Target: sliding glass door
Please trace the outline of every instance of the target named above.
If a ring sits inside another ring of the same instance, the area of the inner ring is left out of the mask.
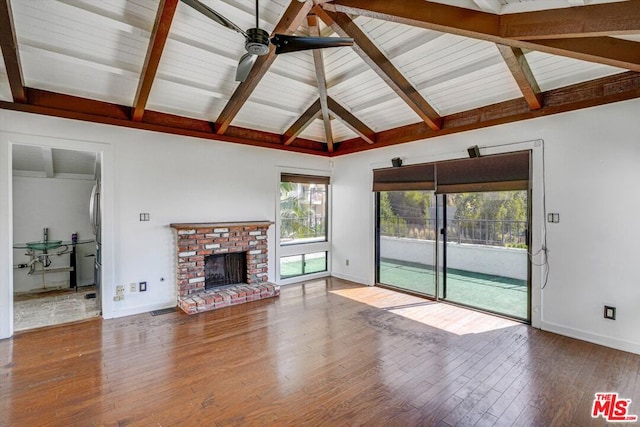
[[[528,251],[528,191],[511,191],[462,193],[443,195],[443,204],[447,220],[443,235],[444,248],[443,277],[440,298],[449,301],[523,320],[529,320]]]
[[[379,283],[404,290],[435,297],[436,293],[436,235],[437,231],[436,222],[436,205],[434,191],[382,191],[377,194],[378,200],[378,278]]]
[[[527,321],[530,321],[529,204],[529,152],[518,152],[508,154],[421,164],[375,170],[373,188],[376,193],[376,280],[378,284]]]

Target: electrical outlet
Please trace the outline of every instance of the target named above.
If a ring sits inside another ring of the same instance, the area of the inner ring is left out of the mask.
[[[116,295],[119,296],[124,297],[124,289],[125,289],[124,285],[117,285],[116,288]]]
[[[130,283],[130,292],[137,292],[137,285],[134,281],[134,283]]]
[[[144,282],[139,282],[139,291],[142,292],[146,292],[147,290],[147,283],[146,281]]]

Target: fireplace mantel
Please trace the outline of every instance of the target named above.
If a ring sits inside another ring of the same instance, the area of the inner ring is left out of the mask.
[[[261,221],[250,221],[228,222],[221,222],[199,223],[173,223],[169,226],[177,230],[186,229],[211,228],[246,227],[244,226],[251,227],[268,227],[275,223],[272,221],[265,220]]]

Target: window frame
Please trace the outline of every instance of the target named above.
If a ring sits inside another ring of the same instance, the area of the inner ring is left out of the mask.
[[[278,199],[275,208],[275,241],[277,242],[275,246],[275,279],[276,283],[283,285],[330,276],[331,272],[331,246],[332,224],[332,188],[330,180],[326,185],[326,204],[325,208],[326,222],[326,240],[322,241],[290,243],[282,243],[281,235],[280,185],[282,175],[298,175],[311,178],[316,177],[323,183],[327,178],[331,179],[331,174],[329,170],[315,170],[282,168],[278,168],[277,173],[276,182]],[[285,278],[281,278],[280,265],[280,259],[284,257],[309,254],[318,252],[326,252],[326,271],[301,275]]]

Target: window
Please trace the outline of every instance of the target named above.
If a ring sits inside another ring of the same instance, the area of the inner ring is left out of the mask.
[[[283,174],[280,185],[280,238],[281,244],[296,244],[323,241],[327,241],[327,190],[328,184],[325,180],[306,176]]]
[[[298,255],[288,256],[280,258],[280,277],[283,279],[309,274],[327,271],[327,252],[321,252]]]
[[[328,223],[328,208],[329,178],[324,176],[314,176],[283,173],[280,180],[279,227],[280,246],[279,251],[279,273],[280,279],[286,279],[328,271],[328,250],[329,242]]]

